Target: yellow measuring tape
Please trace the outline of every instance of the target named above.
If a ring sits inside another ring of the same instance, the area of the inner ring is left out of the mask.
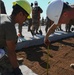
[[[47,46],[47,75],[48,75],[49,63],[49,46]]]

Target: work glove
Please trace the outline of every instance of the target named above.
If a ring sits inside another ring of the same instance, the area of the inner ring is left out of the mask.
[[[14,69],[13,70],[14,75],[23,75],[20,69],[18,67]]]

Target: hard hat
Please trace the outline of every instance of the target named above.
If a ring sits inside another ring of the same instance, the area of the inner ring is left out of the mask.
[[[63,7],[64,2],[60,0],[53,0],[55,1],[51,1],[48,6],[46,12],[47,15],[50,20],[54,21],[55,24],[57,24],[61,15]]]
[[[17,4],[21,7],[29,14],[30,14],[32,10],[31,6],[28,1],[24,0],[18,0],[14,2],[13,1],[13,5],[16,5]]]
[[[30,15],[26,18],[30,19],[31,18]]]

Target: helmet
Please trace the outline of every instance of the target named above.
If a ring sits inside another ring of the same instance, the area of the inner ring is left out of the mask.
[[[29,19],[31,18],[30,15],[26,18]]]
[[[54,21],[55,24],[57,24],[60,18],[63,8],[63,2],[60,0],[53,0],[55,1],[51,1],[48,6],[46,12],[47,15],[50,20]]]
[[[32,9],[30,4],[25,0],[18,0],[14,2],[13,1],[13,5],[16,5],[17,4],[21,7],[29,14],[30,14]]]

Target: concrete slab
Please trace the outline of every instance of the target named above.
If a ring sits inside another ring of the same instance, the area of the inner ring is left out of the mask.
[[[16,50],[21,50],[19,49],[25,48],[36,45],[39,45],[44,43],[44,38],[46,34],[45,31],[45,26],[43,26],[41,27],[43,34],[44,35],[38,35],[38,34],[33,37],[30,32],[27,31],[28,27],[27,26],[23,26],[22,30],[22,34],[23,34],[25,38],[24,39],[20,38],[19,37],[17,45]],[[55,31],[54,33],[49,36],[49,38],[51,41],[52,42],[53,42],[63,39],[73,36],[74,36],[74,32],[68,33],[64,32],[66,31]],[[18,32],[18,28],[16,26],[17,34]],[[64,30],[64,26],[63,29]]]

